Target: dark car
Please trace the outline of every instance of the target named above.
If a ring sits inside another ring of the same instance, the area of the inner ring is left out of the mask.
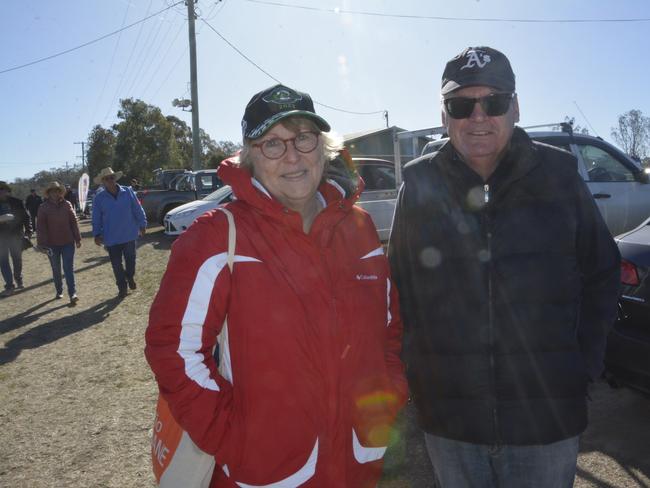
[[[650,217],[638,227],[615,238],[622,256],[621,269],[621,294],[619,302],[619,317],[609,337],[605,361],[606,365],[606,375],[611,385],[622,384],[650,394]]]

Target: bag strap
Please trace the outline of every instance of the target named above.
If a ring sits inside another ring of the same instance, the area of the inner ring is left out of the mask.
[[[230,271],[232,274],[234,263],[235,254],[236,234],[236,229],[233,216],[231,212],[224,207],[218,209],[223,212],[226,216],[228,221],[229,226],[228,233],[228,246],[227,263]]]
[[[217,343],[215,347],[219,346],[218,359],[218,368],[221,375],[232,384],[232,373],[230,365],[229,348],[229,339],[227,313],[221,331],[217,338]],[[233,216],[231,212],[225,208],[221,207],[218,209],[226,214],[228,222],[228,244],[227,263],[232,275],[235,257],[236,235],[236,229]]]

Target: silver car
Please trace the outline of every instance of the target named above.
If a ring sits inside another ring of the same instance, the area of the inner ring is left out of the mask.
[[[562,131],[534,132],[529,130],[528,135],[534,140],[559,147],[573,153],[578,161],[578,171],[585,181],[597,204],[612,235],[617,235],[635,228],[650,216],[650,176],[630,158],[614,146],[600,138],[581,134],[574,134],[569,127],[564,126]],[[443,138],[425,145],[422,155],[435,151],[448,140]]]

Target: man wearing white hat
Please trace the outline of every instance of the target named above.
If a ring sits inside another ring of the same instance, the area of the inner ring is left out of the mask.
[[[103,186],[104,190],[97,193],[93,201],[92,214],[92,223],[95,245],[104,245],[109,254],[118,289],[118,296],[123,299],[128,293],[127,289],[136,290],[136,283],[134,279],[136,258],[136,238],[144,236],[147,224],[145,213],[132,189],[126,186],[121,186],[117,182],[124,173],[114,172],[111,167],[101,169],[99,174],[95,177],[94,182]]]

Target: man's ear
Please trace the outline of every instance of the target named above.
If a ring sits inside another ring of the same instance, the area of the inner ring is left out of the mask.
[[[441,118],[442,124],[446,129],[447,127],[447,115],[443,105],[441,103]]]
[[[514,123],[518,123],[520,119],[520,115],[517,95],[515,94],[514,98],[512,102],[513,103],[513,107]]]

